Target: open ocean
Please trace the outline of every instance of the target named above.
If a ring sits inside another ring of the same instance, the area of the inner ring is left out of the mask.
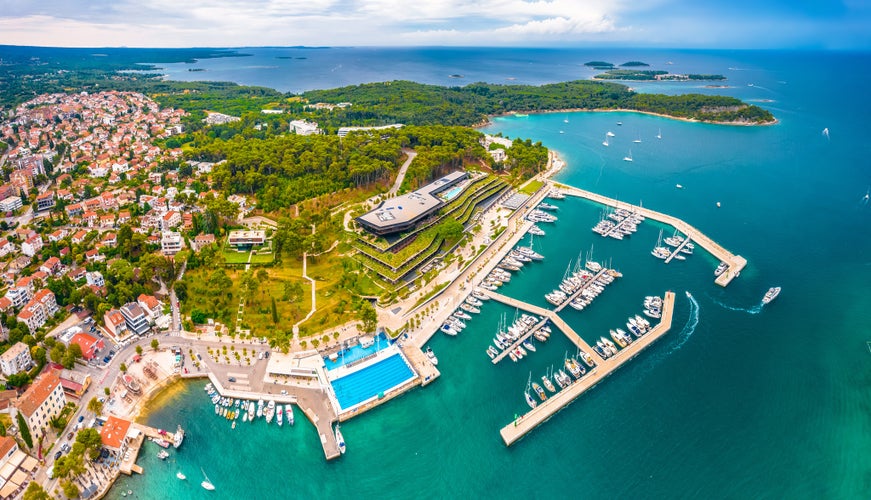
[[[527,408],[522,395],[530,373],[535,380],[573,348],[558,332],[526,360],[493,366],[484,352],[503,313],[513,318],[514,311],[490,301],[459,337],[435,336],[430,344],[440,359],[441,379],[342,425],[349,451],[340,459],[327,464],[312,425],[297,411],[296,427],[239,422],[235,431],[215,414],[198,381],[156,402],[147,423],[171,429],[180,422],[188,431],[184,445],[166,464],[155,459],[157,447],[148,442],[140,460],[146,474],[120,480],[110,497],[132,489],[136,498],[771,498],[867,498],[871,487],[871,308],[871,203],[863,199],[871,184],[868,131],[871,101],[863,86],[871,76],[871,55],[864,53],[668,51],[636,50],[400,49],[243,49],[254,56],[160,66],[174,79],[219,79],[295,91],[393,79],[460,85],[474,81],[540,83],[590,77],[594,72],[580,66],[588,60],[641,60],[674,72],[723,73],[731,89],[704,89],[697,83],[632,83],[640,92],[708,92],[732,95],[770,109],[781,122],[771,127],[737,127],[696,124],[631,113],[563,113],[497,118],[485,131],[543,141],[568,163],[558,180],[680,217],[750,263],[726,290],[713,284],[716,260],[700,248],[684,262],[665,264],[649,255],[662,226],[648,221],[627,241],[604,240],[589,230],[600,217],[601,206],[569,197],[559,202],[558,223],[540,225],[548,234],[534,243],[546,261],[529,265],[500,292],[544,306],[543,294],[556,286],[570,260],[592,247],[596,260],[608,259],[625,274],[582,313],[567,308],[562,317],[589,341],[624,323],[628,314],[640,313],[643,296],[678,291],[673,329],[644,353],[510,448],[503,445],[498,430]],[[781,297],[760,311],[760,299],[769,286],[783,286]],[[216,486],[214,493],[201,489],[201,467]],[[608,129],[616,134],[608,148],[601,145]],[[621,161],[631,147],[634,163]],[[189,477],[185,482],[174,478],[179,469]]]

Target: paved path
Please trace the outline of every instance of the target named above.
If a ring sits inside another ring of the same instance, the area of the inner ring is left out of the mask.
[[[307,315],[293,326],[293,334],[295,339],[298,338],[299,330],[299,325],[308,320],[316,311],[316,284],[314,280],[307,275],[307,253],[304,251],[303,258],[303,269],[302,276],[311,283],[311,308]]]
[[[393,186],[388,192],[388,196],[392,196],[396,194],[401,186],[405,176],[408,168],[414,159],[418,155],[415,151],[407,149],[402,149],[407,155],[407,159],[400,168],[399,172]]]

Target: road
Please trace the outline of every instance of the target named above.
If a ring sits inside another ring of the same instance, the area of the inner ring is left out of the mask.
[[[418,155],[415,151],[408,149],[402,149],[407,155],[407,159],[400,168],[399,172],[392,188],[388,192],[388,196],[392,196],[396,194],[401,186],[405,176],[408,168],[414,159]]]

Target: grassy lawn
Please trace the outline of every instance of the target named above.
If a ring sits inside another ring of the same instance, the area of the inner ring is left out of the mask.
[[[249,252],[238,252],[234,250],[225,249],[223,252],[224,257],[227,264],[244,264],[248,262]]]
[[[253,335],[269,337],[271,332],[279,331],[288,333],[292,331],[292,325],[303,318],[311,307],[310,283],[302,278],[301,265],[284,265],[279,267],[266,270],[268,278],[259,282],[257,289],[248,299],[245,306],[242,321],[243,327],[250,328]],[[286,283],[295,283],[299,285],[298,294],[290,300],[285,300],[285,287]],[[234,288],[238,285],[244,272],[240,269],[228,272],[234,283]],[[275,299],[277,322],[273,319],[272,308],[272,298]]]
[[[519,189],[520,193],[531,195],[537,191],[543,185],[542,181],[532,179],[529,181]]]
[[[274,262],[274,254],[269,253],[267,254],[256,254],[252,256],[251,263],[252,265],[259,264],[270,264]]]

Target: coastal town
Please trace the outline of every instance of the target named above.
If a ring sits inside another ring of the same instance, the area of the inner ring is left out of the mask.
[[[319,285],[305,271],[315,256],[337,254],[338,241],[316,254],[301,253],[301,277],[311,291],[310,312],[293,325],[291,338],[282,346],[264,330],[252,329],[244,294],[235,317],[222,322],[199,311],[183,278],[191,264],[220,252],[223,262],[244,268],[238,279],[267,282],[273,272],[257,265],[272,262],[278,222],[256,209],[257,198],[215,189],[212,173],[218,162],[187,159],[182,147],[168,148],[171,139],[184,132],[185,111],[163,108],[144,95],[127,91],[41,95],[17,107],[0,129],[6,149],[0,162],[7,182],[0,187],[1,228],[0,255],[5,294],[1,299],[3,347],[0,364],[8,388],[0,396],[1,497],[15,497],[36,483],[55,496],[101,498],[121,474],[143,474],[137,461],[146,439],[166,448],[183,446],[184,428],[156,429],[136,420],[148,410],[149,400],[179,380],[203,378],[216,414],[236,424],[261,418],[292,426],[296,410],[314,425],[327,461],[343,456],[347,445],[338,425],[416,387],[427,386],[440,376],[437,356],[426,344],[435,333],[456,336],[489,299],[524,311],[523,319],[498,335],[486,352],[495,363],[508,358],[516,362],[558,330],[576,347],[579,354],[544,383],[555,382],[564,390],[549,398],[537,383],[526,388],[526,400],[532,410],[501,430],[506,445],[513,443],[669,330],[675,294],[651,298],[645,313],[663,321],[654,327],[641,317],[630,318],[632,335],[623,332],[589,343],[556,314],[568,304],[580,310],[620,274],[590,259],[547,298],[554,308],[549,310],[495,293],[525,262],[542,257],[521,242],[529,235],[545,235],[539,224],[557,221],[548,199],[585,198],[621,213],[602,235],[617,237],[626,217],[651,217],[682,232],[665,262],[691,252],[694,241],[721,260],[716,283],[725,287],[747,263],[679,219],[550,181],[564,164],[553,152],[536,175],[518,184],[483,168],[456,169],[416,189],[399,191],[405,174],[419,152],[407,148],[392,187],[342,209],[343,238],[353,242],[345,251],[365,273],[395,292],[384,304],[375,297],[372,318],[332,315],[328,324],[301,332],[319,308]],[[502,165],[513,153],[513,140],[485,135],[479,140],[494,162]],[[315,122],[291,120],[287,133],[302,136],[324,133]],[[384,127],[343,127],[337,134],[381,134],[403,128],[397,124]],[[237,123],[239,118],[211,112],[204,121],[207,126]],[[217,269],[207,279],[230,279]],[[223,227],[207,224],[216,217],[226,221]],[[271,317],[279,320],[274,296]],[[215,488],[207,477],[202,488]]]

